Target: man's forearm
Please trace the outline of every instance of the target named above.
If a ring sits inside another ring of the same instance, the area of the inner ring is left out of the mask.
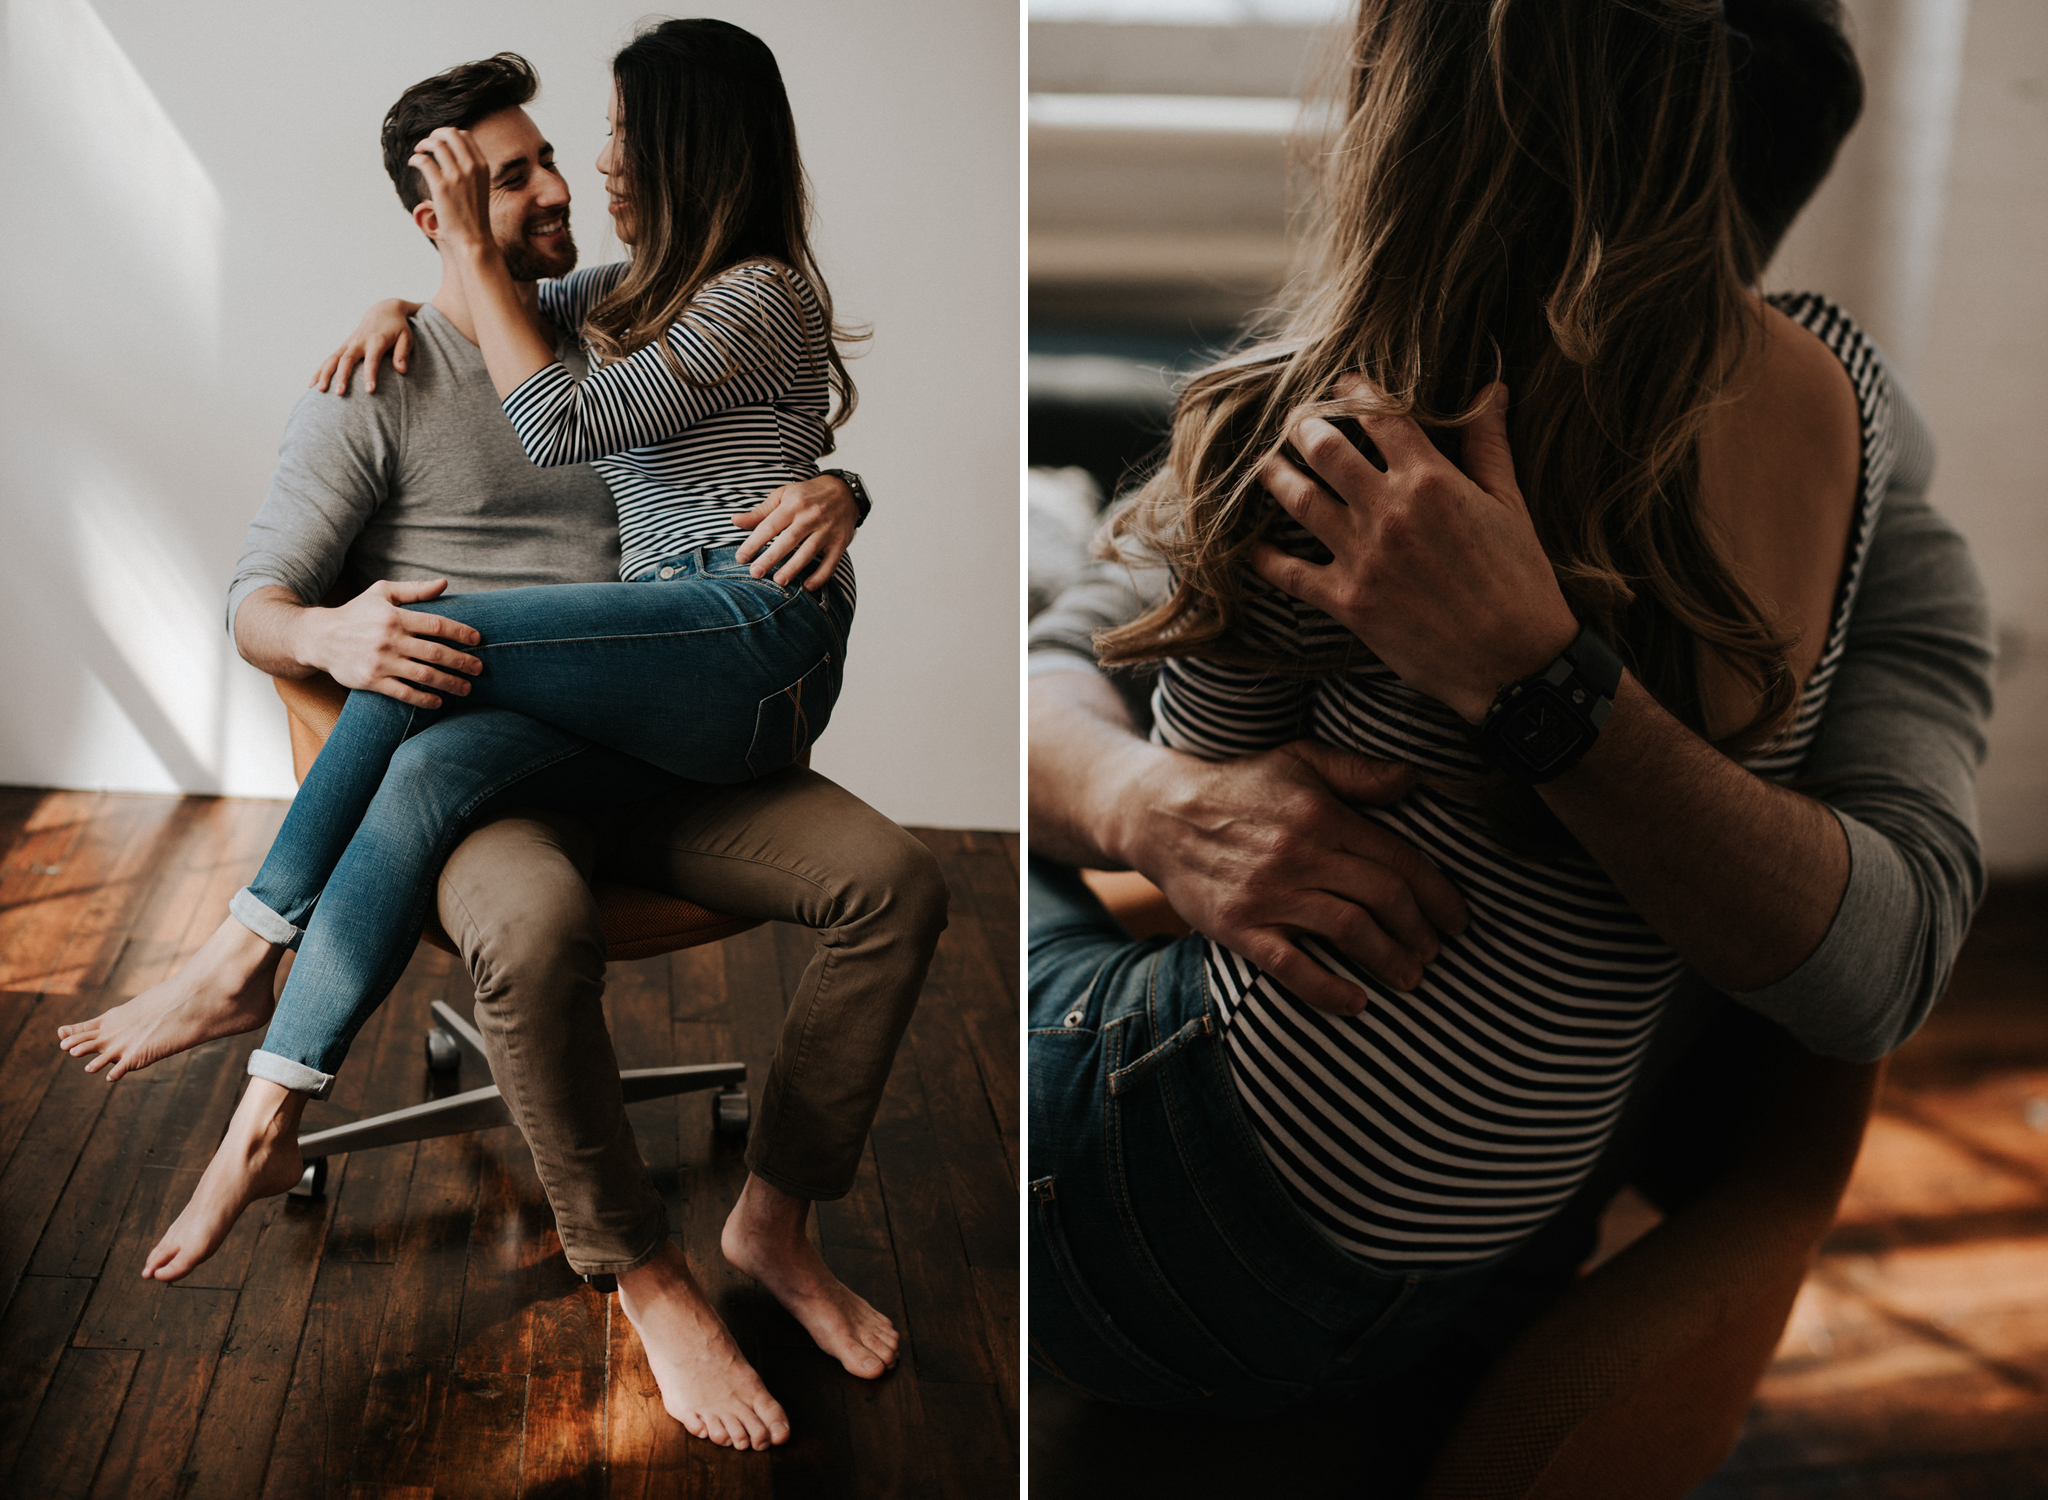
[[[1839,821],[1822,804],[1756,777],[1709,746],[1660,707],[1633,677],[1625,677],[1601,737],[1578,768],[1541,788],[1544,799],[1649,924],[1710,983],[1723,990],[1756,990],[1788,975],[1819,947],[1843,898],[1850,872],[1848,844]]]
[[[1128,860],[1109,846],[1116,843],[1113,787],[1123,784],[1139,756],[1171,754],[1138,737],[1125,704],[1107,680],[1093,671],[1045,673],[1030,680],[1028,696],[1028,772],[1030,840],[1033,850],[1062,863],[1101,869],[1127,868]]]
[[[253,666],[275,677],[303,678],[320,669],[317,664],[301,659],[303,644],[301,626],[308,607],[294,592],[280,585],[268,585],[249,594],[234,613],[233,636],[240,655]]]

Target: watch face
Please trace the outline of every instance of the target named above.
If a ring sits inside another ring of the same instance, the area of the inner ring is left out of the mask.
[[[1547,683],[1533,683],[1510,712],[1509,721],[1501,726],[1502,737],[1533,774],[1542,774],[1581,748],[1586,736],[1585,725]]]

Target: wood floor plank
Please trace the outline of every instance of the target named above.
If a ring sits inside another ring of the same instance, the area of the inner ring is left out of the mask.
[[[529,1379],[519,1478],[520,1494],[540,1500],[602,1500],[605,1495],[603,1424],[606,1373],[601,1363],[597,1368],[567,1369],[535,1374]]]
[[[36,991],[0,991],[0,1057],[4,1057],[14,1045],[26,1022],[35,1009],[40,993]],[[48,1039],[54,1045],[55,1037]]]
[[[897,1266],[904,1297],[908,1336],[915,1344],[920,1378],[992,1385],[995,1372],[947,1182],[946,1164],[935,1137],[914,1055],[899,1054],[872,1133],[888,1211]]]
[[[997,1373],[997,1392],[1014,1430],[1020,1406],[1020,1272],[1015,1266],[1001,1268],[976,1265],[971,1270]]]
[[[0,868],[13,862],[16,846],[23,835],[28,822],[47,793],[47,789],[0,785]]]
[[[539,1288],[539,1257],[546,1214],[538,1205],[543,1195],[529,1155],[516,1131],[496,1130],[478,1138],[480,1160],[475,1219],[464,1270],[460,1318],[454,1362],[456,1370],[468,1376],[492,1373],[525,1375],[532,1369],[534,1312]]]
[[[233,1293],[217,1289],[196,1289],[143,1277],[140,1273],[147,1255],[187,1199],[198,1178],[196,1170],[146,1165],[140,1170],[137,1187],[128,1204],[110,1250],[106,1271],[99,1277],[74,1341],[79,1347],[118,1348],[155,1348],[167,1333],[194,1327],[190,1305],[169,1299],[201,1298],[208,1304],[232,1309]]]
[[[94,1500],[181,1500],[192,1492],[186,1462],[233,1310],[233,1295],[215,1291],[190,1292],[174,1287],[159,1309],[151,1345],[143,1349],[90,1494]]]
[[[358,1494],[365,1488],[418,1490],[431,1495],[441,1446],[448,1433],[444,1415],[452,1376],[445,1362],[433,1365],[388,1365],[380,1352],[379,1367],[373,1375],[362,1418],[359,1446],[354,1456],[350,1495]],[[390,1303],[396,1303],[403,1293],[402,1266],[393,1280]]]
[[[105,793],[54,791],[41,800],[30,816],[12,857],[0,870],[0,987],[44,990],[43,980],[73,931],[97,873],[88,855],[83,880],[75,871],[83,850],[90,851],[95,830],[106,824],[95,816],[107,801]]]
[[[932,1448],[937,1481],[934,1493],[948,1500],[977,1500],[992,1495],[1015,1492],[1017,1461],[994,1389],[986,1385],[925,1382],[920,1388],[928,1430],[945,1437]]]
[[[82,1072],[82,1062],[66,1068],[64,1055],[57,1049],[56,1028],[81,1014],[77,997],[37,995],[0,1059],[0,1170],[14,1165],[13,1157],[23,1135],[35,1117],[47,1090],[62,1071]]]
[[[905,1048],[914,1059],[933,1119],[945,1123],[934,1137],[947,1177],[954,1210],[969,1261],[975,1265],[1014,1267],[1017,1263],[1017,1185],[1010,1172],[1003,1138],[973,1053],[956,1017],[931,1014],[913,1017]]]
[[[82,912],[44,988],[81,992],[103,988],[126,943],[131,925],[188,831],[193,814],[184,798],[128,798],[113,800],[141,804],[132,811],[127,832],[113,864]]]
[[[32,978],[36,987],[48,992],[75,993],[98,986],[125,936],[126,919],[154,880],[164,848],[163,835],[177,817],[178,799],[109,795],[99,816],[90,819],[64,870],[61,891],[54,891],[40,903],[47,940],[41,971]]]
[[[174,1131],[173,1110],[185,1061],[181,1056],[126,1077],[114,1085],[99,1085],[108,1091],[107,1103],[94,1122],[69,1180],[42,1233],[29,1268],[32,1274],[90,1276],[101,1275],[122,1215],[137,1185],[137,1160],[146,1160],[149,1148],[163,1146]]]
[[[91,1282],[85,1278],[31,1276],[23,1279],[0,1322],[0,1476],[12,1470],[60,1360],[71,1339],[91,1291]]]
[[[130,997],[167,976],[225,914],[224,897],[210,903],[221,887],[218,869],[229,853],[234,827],[221,799],[191,798],[183,835],[166,857],[134,913],[127,940],[108,971],[105,988],[112,997]]]
[[[433,1492],[436,1500],[503,1500],[518,1493],[521,1466],[521,1436],[524,1425],[528,1382],[525,1374],[485,1373],[451,1375],[441,1421],[442,1432],[437,1451]]]
[[[387,1263],[324,1259],[319,1268],[261,1492],[263,1500],[339,1500],[348,1493],[376,1356],[375,1336],[363,1331],[381,1326],[394,1267]]]
[[[95,1123],[108,1101],[108,1086],[97,1076],[84,1074],[78,1065],[51,1047],[43,1064],[47,1077],[39,1093],[4,1169],[0,1169],[0,1202],[7,1206],[0,1218],[0,1299],[5,1299],[28,1266],[45,1225],[49,1222]]]
[[[138,1351],[75,1347],[66,1349],[15,1465],[0,1484],[0,1492],[43,1500],[81,1500],[88,1495],[101,1458],[112,1435],[142,1352]]]
[[[250,1270],[242,1286],[186,1467],[191,1483],[188,1500],[203,1496],[254,1496],[261,1488],[270,1462],[319,1273],[332,1200],[280,1197],[263,1204],[248,1217],[261,1223]]]

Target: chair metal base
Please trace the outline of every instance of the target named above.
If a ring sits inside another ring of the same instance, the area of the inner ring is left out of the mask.
[[[288,1191],[297,1197],[318,1197],[324,1193],[328,1157],[350,1152],[512,1124],[512,1117],[496,1083],[314,1133],[299,1142],[305,1169],[298,1184]],[[713,1121],[718,1133],[744,1135],[750,1123],[750,1102],[743,1086],[747,1067],[740,1061],[674,1067],[620,1070],[619,1079],[624,1100],[629,1104],[714,1088]],[[444,1000],[434,1000],[431,1007],[438,1023],[426,1036],[429,1069],[440,1075],[455,1072],[465,1057],[490,1074],[480,1033]]]

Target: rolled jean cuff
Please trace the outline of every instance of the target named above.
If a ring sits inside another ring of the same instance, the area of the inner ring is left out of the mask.
[[[270,942],[296,948],[302,931],[266,906],[249,887],[243,887],[230,899],[230,914],[248,930]]]
[[[247,1071],[252,1076],[266,1079],[290,1090],[307,1093],[316,1098],[326,1098],[331,1090],[335,1077],[296,1061],[257,1049],[249,1058]]]

